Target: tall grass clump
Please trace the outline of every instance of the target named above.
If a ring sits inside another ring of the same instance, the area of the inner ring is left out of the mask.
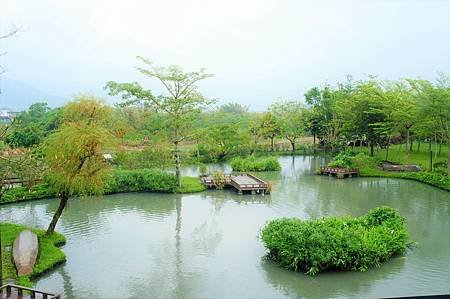
[[[105,193],[136,192],[148,191],[159,192],[175,192],[177,188],[176,178],[174,174],[157,169],[142,169],[130,170],[116,169],[108,182],[105,189]]]
[[[243,172],[248,171],[276,171],[281,169],[281,165],[276,157],[257,158],[253,156],[245,158],[238,157],[232,160],[231,164],[233,171]]]
[[[378,266],[393,256],[403,254],[408,244],[408,235],[405,223],[405,219],[398,214],[397,210],[389,207],[380,207],[372,210],[366,215],[358,218],[346,217],[331,217],[314,220],[303,220],[292,218],[283,218],[270,221],[262,230],[261,238],[268,252],[268,257],[277,262],[282,266],[288,269],[303,271],[311,275],[328,270],[353,270],[364,271],[372,267]]]

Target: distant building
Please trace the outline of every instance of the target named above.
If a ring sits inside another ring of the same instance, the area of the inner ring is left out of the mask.
[[[14,112],[9,109],[3,108],[1,108],[0,111],[0,123],[8,123],[12,122],[13,119],[17,116],[18,112]]]

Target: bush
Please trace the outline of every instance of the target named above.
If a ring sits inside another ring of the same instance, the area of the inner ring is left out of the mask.
[[[354,165],[352,165],[352,160],[354,156],[354,154],[353,153],[349,153],[341,152],[342,153],[338,153],[328,164],[328,167],[345,168],[350,168]]]
[[[18,187],[7,190],[0,199],[0,203],[7,203],[37,199],[41,199],[50,197],[54,196],[54,194],[47,184],[39,184],[34,186],[29,189],[25,187]]]
[[[245,172],[246,171],[275,171],[281,169],[281,165],[276,157],[256,158],[253,156],[245,158],[236,158],[232,160],[231,164],[233,171]]]
[[[358,218],[344,217],[331,217],[322,219],[305,221],[293,218],[284,218],[271,221],[262,229],[261,238],[268,251],[268,257],[277,262],[282,266],[288,269],[304,271],[308,274],[313,275],[326,270],[355,270],[364,271],[371,267],[378,266],[393,256],[403,253],[408,245],[408,236],[404,220],[395,209],[388,207],[380,207],[371,211],[366,215]]]
[[[162,192],[175,192],[177,187],[175,175],[156,169],[145,169],[127,170],[115,169],[111,178],[107,183],[105,189],[106,194],[125,192],[151,191]]]

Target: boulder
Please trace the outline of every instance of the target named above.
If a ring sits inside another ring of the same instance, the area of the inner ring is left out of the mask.
[[[36,234],[29,230],[24,230],[18,235],[14,241],[13,246],[13,257],[16,267],[18,275],[26,275],[31,273],[38,257],[39,249],[38,239]]]
[[[400,165],[402,164],[395,164],[387,161],[383,161],[385,162],[382,162],[382,169],[385,171],[389,171],[408,172],[419,172],[423,170],[418,165],[410,164]]]

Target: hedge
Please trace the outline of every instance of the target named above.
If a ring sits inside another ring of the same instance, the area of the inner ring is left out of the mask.
[[[239,158],[241,157],[236,158],[231,161],[231,166],[234,171],[242,172],[249,171],[273,171],[280,170],[281,166],[277,158],[275,157],[257,158],[252,156],[245,158]]]

